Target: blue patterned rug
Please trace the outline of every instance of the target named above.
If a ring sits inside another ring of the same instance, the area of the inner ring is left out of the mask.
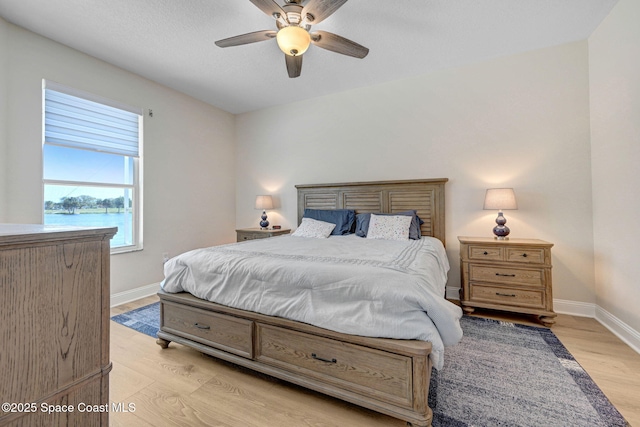
[[[156,338],[160,322],[160,303],[158,302],[135,309],[112,317],[111,320],[154,338]]]
[[[557,338],[550,329],[466,316],[461,321],[465,336],[457,346],[447,348],[444,369],[440,371],[433,370],[430,386],[429,405],[434,411],[433,427],[624,427],[629,425],[589,376]],[[159,325],[159,302],[113,317],[112,320],[155,338]]]

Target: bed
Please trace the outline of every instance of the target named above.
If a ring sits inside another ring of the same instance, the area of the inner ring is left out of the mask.
[[[459,325],[460,309],[444,299],[447,265],[444,250],[444,187],[446,179],[333,184],[297,185],[299,225],[307,209],[322,210],[350,209],[356,212],[395,213],[414,209],[423,222],[419,227],[423,238],[406,243],[377,241],[351,235],[317,239],[285,236],[191,251],[170,261],[160,293],[161,317],[157,343],[165,349],[171,342],[178,342],[213,356],[407,421],[408,425],[429,426],[433,417],[427,399],[432,366],[441,367],[443,345],[453,344],[462,337]],[[336,286],[345,289],[351,296],[331,299]],[[401,311],[398,320],[383,317],[394,307]],[[365,254],[351,257],[349,253],[361,251],[365,241],[369,241]],[[283,279],[272,288],[269,282],[278,282],[278,277],[291,279],[287,289]],[[437,285],[423,286],[430,274]],[[376,290],[375,298],[366,294],[368,287]],[[358,318],[376,307],[368,317]],[[374,287],[367,285],[376,281],[381,282]],[[318,241],[311,248],[308,240]],[[303,271],[311,277],[297,276]],[[246,275],[233,275],[242,270]],[[378,303],[390,298],[386,305]],[[210,280],[215,286],[205,286]]]

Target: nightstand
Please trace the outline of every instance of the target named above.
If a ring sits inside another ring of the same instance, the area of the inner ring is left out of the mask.
[[[278,230],[271,229],[249,228],[244,229],[236,229],[237,237],[237,242],[249,240],[259,239],[272,237],[287,234],[289,234],[291,230],[289,229],[276,229]]]
[[[553,244],[542,240],[532,239],[520,239],[498,240],[492,238],[472,237],[458,237],[460,244],[461,282],[460,302],[465,313],[471,313],[477,308],[483,308],[537,315],[541,323],[548,327],[555,323],[556,314],[553,310],[551,248]]]

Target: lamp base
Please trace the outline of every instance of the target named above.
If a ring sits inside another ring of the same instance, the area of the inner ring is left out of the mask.
[[[261,216],[262,222],[261,220],[259,224],[261,229],[265,230],[268,229],[269,223],[267,220],[267,218],[266,211],[263,211],[263,213]]]
[[[493,228],[493,232],[495,236],[495,239],[500,240],[508,240],[508,236],[511,230],[505,225],[507,221],[503,214],[500,210],[496,219],[496,223],[497,225]]]

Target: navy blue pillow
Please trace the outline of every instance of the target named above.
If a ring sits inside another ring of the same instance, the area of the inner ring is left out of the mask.
[[[421,225],[425,222],[420,219],[415,210],[409,210],[411,211],[406,211],[394,213],[375,213],[376,215],[389,216],[398,215],[409,216],[413,216],[410,226],[409,233],[409,239],[416,240],[421,238],[420,224]],[[355,234],[360,237],[367,237],[368,230],[370,221],[371,213],[356,214],[356,223]]]
[[[305,209],[303,217],[336,224],[336,226],[331,234],[334,235],[342,235],[351,233],[355,224],[355,210],[343,209],[326,210],[318,209]]]

